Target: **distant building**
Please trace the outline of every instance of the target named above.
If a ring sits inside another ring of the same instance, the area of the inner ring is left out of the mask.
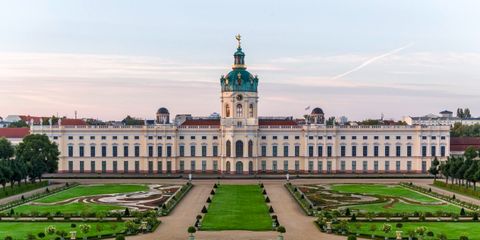
[[[28,129],[30,128],[0,128],[0,138],[4,137],[15,145],[19,144],[25,136],[29,135],[30,130]]]
[[[452,126],[456,123],[460,123],[464,125],[469,125],[480,124],[480,117],[476,118],[461,118],[453,116],[453,112],[446,110],[439,113],[441,115],[429,114],[424,116],[418,117],[412,117],[410,116],[404,117],[404,121],[409,125],[417,125],[438,126]]]
[[[474,147],[478,149],[480,149],[480,137],[451,137],[450,140],[450,154],[453,155],[459,156],[464,154],[465,150],[469,147]]]

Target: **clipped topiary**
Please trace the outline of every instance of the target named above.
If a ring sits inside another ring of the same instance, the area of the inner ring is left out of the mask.
[[[204,205],[201,211],[203,213],[207,213],[208,211],[206,207]]]
[[[119,236],[118,234],[115,238],[115,240],[125,240],[125,236],[121,234]]]
[[[214,193],[216,192],[212,189],[210,193],[212,195],[216,194]]]
[[[346,207],[345,216],[350,216],[351,214],[350,210],[351,209],[347,208]]]
[[[274,210],[272,206],[270,206],[269,211],[269,213],[274,213]]]
[[[352,214],[351,219],[350,221],[355,222],[356,220],[356,215],[354,214]]]
[[[349,235],[347,239],[348,240],[357,240],[357,237],[354,235]]]
[[[265,189],[264,189],[262,193],[264,195],[268,194],[267,193]]]
[[[124,216],[130,216],[130,213],[129,208],[126,208],[124,212]]]
[[[478,221],[479,219],[478,212],[474,212],[472,218],[473,221]]]
[[[207,203],[211,203],[211,200],[209,196],[206,201]]]
[[[270,200],[268,196],[265,198],[265,202],[267,203],[270,203]]]
[[[466,214],[465,209],[462,207],[460,211],[460,216],[465,216]]]
[[[216,188],[218,188],[217,184],[215,183],[213,187]]]

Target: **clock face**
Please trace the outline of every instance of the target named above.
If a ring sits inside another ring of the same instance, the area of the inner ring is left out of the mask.
[[[236,98],[239,102],[240,101],[243,99],[243,96],[241,95],[237,95]]]

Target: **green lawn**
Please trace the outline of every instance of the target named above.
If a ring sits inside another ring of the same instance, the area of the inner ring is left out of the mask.
[[[51,213],[55,214],[57,212],[79,215],[83,212],[91,213],[104,212],[108,212],[114,210],[121,209],[125,209],[125,207],[118,206],[114,205],[101,204],[89,203],[80,203],[74,202],[76,203],[71,203],[51,206],[39,205],[31,205],[27,204],[19,206],[14,209],[15,213],[23,213],[27,214],[32,212],[36,212],[40,214],[47,213]],[[11,210],[6,210],[3,212],[8,212]]]
[[[391,238],[395,236],[395,231],[399,230],[403,232],[403,236],[406,237],[409,230],[416,230],[414,229],[420,226],[424,226],[427,227],[427,232],[431,231],[435,234],[445,233],[448,239],[458,239],[462,235],[468,236],[469,240],[480,240],[480,228],[478,222],[402,222],[403,226],[400,230],[396,228],[396,222],[392,222],[386,223],[392,225],[392,231],[387,235]],[[369,229],[372,224],[377,226],[377,231],[375,231],[375,236],[385,236],[385,233],[381,230],[384,223],[380,222],[360,222],[360,233],[365,234],[371,235],[372,233]],[[349,232],[358,232],[354,225],[357,223],[349,223]],[[425,239],[438,239],[436,238],[426,237]]]
[[[353,193],[388,196],[408,198],[415,201],[429,203],[434,202],[438,202],[439,200],[430,197],[411,190],[398,185],[371,184],[337,184],[330,186],[332,190],[340,192]]]
[[[201,230],[250,230],[257,231],[272,230],[272,221],[260,187],[256,185],[220,185],[217,190],[208,209],[208,211],[203,220]]]
[[[449,204],[445,205],[425,205],[411,204],[400,202],[394,204],[391,208],[385,208],[386,203],[367,204],[348,206],[349,209],[354,210],[359,210],[365,212],[378,212],[399,213],[425,212],[434,213],[438,211],[453,213],[460,214],[461,208],[454,205]]]
[[[36,237],[39,232],[45,232],[45,230],[48,226],[52,225],[56,227],[56,230],[63,230],[68,233],[71,231],[77,231],[77,239],[82,239],[84,235],[80,230],[80,224],[87,224],[91,226],[90,231],[85,235],[90,236],[99,236],[99,233],[96,226],[99,225],[103,228],[100,234],[106,234],[117,233],[121,232],[125,229],[124,222],[73,222],[76,224],[76,228],[71,228],[71,222],[4,222],[0,222],[0,239],[4,239],[6,236],[10,236],[16,239],[27,239],[27,235],[32,232]],[[59,236],[54,234],[52,235],[48,235],[42,239],[52,240]],[[111,227],[115,224],[116,228]]]
[[[104,194],[125,193],[131,192],[144,191],[148,190],[148,186],[144,185],[134,185],[112,184],[102,184],[100,185],[82,185],[54,194],[38,200],[35,202],[47,203],[51,203],[66,200],[71,198],[98,195]]]

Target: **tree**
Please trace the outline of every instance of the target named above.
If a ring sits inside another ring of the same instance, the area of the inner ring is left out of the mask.
[[[457,117],[463,119],[464,117],[464,113],[462,108],[457,108]]]
[[[34,183],[37,178],[41,181],[43,173],[51,173],[55,172],[58,168],[58,159],[59,153],[58,146],[54,143],[50,141],[46,135],[32,134],[25,137],[22,142],[18,146],[16,152],[16,159],[23,162],[27,163],[28,169],[28,175]]]
[[[470,146],[466,148],[464,152],[464,157],[467,159],[471,160],[475,159],[478,155],[478,149],[474,148],[476,147]]]
[[[21,120],[14,122],[10,123],[8,127],[11,128],[19,128],[28,127],[28,124],[24,121],[22,120]]]
[[[125,125],[144,125],[144,120],[134,118],[129,115],[127,115],[127,117],[122,120],[122,123]]]
[[[471,118],[471,114],[469,108],[465,108],[463,114],[465,119],[466,118]]]
[[[429,170],[429,173],[433,175],[434,175],[434,181],[436,181],[437,175],[439,172],[439,167],[438,167],[440,163],[437,157],[435,156],[431,164],[431,166]]]
[[[478,171],[478,161],[472,161],[471,165],[470,166],[466,171],[464,175],[464,177],[467,181],[467,188],[470,184],[468,183],[472,183],[475,190],[476,188],[476,184],[477,180],[475,177],[476,172]]]
[[[326,125],[329,126],[334,126],[335,124],[335,117],[329,117],[326,122]]]
[[[9,141],[5,138],[1,137],[0,140],[0,159],[9,159],[13,157],[14,155],[14,148],[10,141]]]

